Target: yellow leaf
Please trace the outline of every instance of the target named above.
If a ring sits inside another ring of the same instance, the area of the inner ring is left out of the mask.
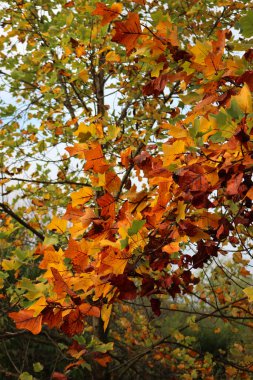
[[[236,96],[232,97],[232,99],[236,100],[237,103],[243,112],[248,114],[252,112],[252,100],[251,93],[247,84],[245,83],[239,94]]]
[[[188,137],[188,133],[186,129],[180,126],[176,126],[170,125],[168,123],[169,135],[177,139]]]
[[[196,63],[203,64],[205,63],[205,59],[210,51],[212,50],[212,46],[210,42],[203,42],[197,41],[195,46],[193,46],[190,50],[194,55],[195,56],[194,60]]]
[[[88,226],[84,226],[82,222],[77,222],[79,223],[74,223],[74,224],[70,229],[69,227],[69,231],[70,233],[72,238],[75,239],[82,235],[86,231],[87,227]]]
[[[44,93],[50,91],[51,87],[50,89],[50,86],[47,86],[44,85],[40,86],[40,89],[42,93]]]
[[[63,233],[66,231],[67,225],[67,220],[62,219],[55,216],[54,216],[52,221],[51,222],[47,227],[48,230],[55,230],[56,232]]]
[[[107,53],[105,58],[106,60],[106,62],[120,62],[120,56],[113,51],[111,51]]]
[[[164,62],[160,62],[162,63],[159,63],[153,66],[153,69],[151,73],[151,77],[159,77],[160,73],[160,72],[163,68],[164,64]]]
[[[178,222],[185,219],[185,213],[186,205],[183,201],[179,201],[178,203],[177,212],[178,216],[177,214],[176,221]]]
[[[29,310],[33,310],[34,312],[33,316],[36,317],[40,314],[42,310],[44,310],[47,305],[47,304],[45,296],[41,296],[36,302],[26,309]]]
[[[23,263],[14,259],[4,259],[1,264],[3,269],[7,271],[12,270],[17,270],[22,264]]]
[[[246,288],[242,291],[248,296],[250,302],[252,302],[253,300],[253,286],[251,286]]]
[[[175,159],[175,155],[180,154],[182,154],[185,150],[185,142],[180,140],[176,141],[172,144],[173,145],[163,144],[164,158],[164,165],[167,166],[171,164],[174,160]]]
[[[104,187],[106,183],[105,177],[105,173],[98,173],[98,186]]]
[[[91,188],[87,186],[85,187],[84,187],[80,190],[71,194],[72,202],[72,206],[75,207],[79,205],[82,205],[86,203],[92,198],[93,194],[93,192]]]
[[[107,327],[109,322],[112,309],[112,305],[110,305],[104,304],[101,309],[101,317],[104,323],[104,329],[105,331]]]
[[[69,26],[70,26],[73,20],[74,16],[75,15],[71,12],[68,12],[66,19],[66,25]]]
[[[118,135],[121,130],[120,128],[115,125],[112,125],[108,127],[107,137],[109,140],[107,141],[111,140],[114,140]]]
[[[79,76],[79,77],[83,82],[87,82],[88,78],[88,71],[85,69],[81,71],[78,76]]]

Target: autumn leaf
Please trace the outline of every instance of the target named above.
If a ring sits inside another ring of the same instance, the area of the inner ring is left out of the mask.
[[[89,305],[89,304],[84,303],[79,306],[79,310],[80,310],[82,314],[90,316],[94,316],[98,318],[100,317],[100,309],[98,307]]]
[[[109,305],[105,304],[102,306],[101,313],[101,317],[104,323],[104,332],[107,329],[109,322],[112,310],[112,304]]]
[[[177,140],[171,145],[163,144],[164,158],[164,165],[167,166],[174,162],[175,159],[177,155],[182,154],[185,150],[185,142],[181,140]]]
[[[252,97],[251,93],[247,84],[244,84],[243,88],[240,90],[239,94],[231,98],[234,99],[236,101],[242,111],[247,114],[252,112]]]
[[[62,323],[63,316],[62,315],[62,310],[59,308],[55,310],[53,307],[50,307],[50,303],[42,312],[43,322],[43,324],[47,324],[50,329],[54,328],[54,327],[58,328]]]
[[[253,300],[253,287],[249,286],[251,287],[248,287],[244,289],[243,290],[243,291],[247,296],[248,297],[250,302],[252,302]]]
[[[117,18],[120,14],[122,10],[122,4],[118,3],[115,3],[110,6],[112,7],[108,7],[106,4],[102,3],[98,2],[100,3],[96,3],[96,8],[92,13],[92,14],[102,16],[101,25],[103,26],[109,23],[113,20]]]
[[[114,219],[115,215],[115,200],[113,196],[111,194],[107,193],[105,194],[99,198],[97,202],[98,204],[101,208],[101,216]]]
[[[93,196],[93,191],[91,187],[84,186],[80,191],[74,192],[70,195],[72,199],[72,207],[76,207],[77,206],[82,205],[90,201]]]
[[[99,358],[98,356],[93,359],[102,366],[105,367],[112,361],[112,358],[107,354],[103,355],[102,354]]]
[[[14,312],[8,313],[9,317],[13,319],[18,329],[24,329],[28,330],[34,334],[35,335],[39,334],[41,332],[42,324],[42,316],[40,315],[34,317],[34,310],[21,310],[18,312]]]
[[[71,290],[63,279],[59,272],[56,268],[52,267],[51,266],[51,271],[53,275],[55,284],[54,289],[56,293],[60,295],[65,292],[66,293],[72,298],[77,298],[77,294]]]
[[[132,50],[137,47],[136,46],[137,42],[142,33],[140,22],[138,14],[134,13],[129,13],[127,19],[121,22],[116,20],[115,25],[115,33],[113,38],[112,39],[113,42],[116,42],[121,44],[125,46],[127,51],[127,54],[130,54]]]
[[[179,243],[177,242],[173,242],[168,244],[164,246],[163,245],[162,251],[170,254],[177,252],[180,250]]]
[[[67,226],[67,221],[61,218],[59,218],[56,216],[54,216],[50,224],[48,224],[47,229],[55,231],[59,233],[63,233],[66,232]]]
[[[90,169],[94,170],[94,172],[98,173],[102,173],[106,172],[109,167],[104,158],[104,156],[100,144],[94,144],[96,143],[92,144],[89,150],[85,150],[84,154],[85,154],[86,163],[85,166],[85,170],[90,170]]]
[[[228,181],[227,186],[227,193],[230,195],[234,195],[238,193],[238,190],[241,183],[243,177],[243,173],[241,173],[237,175],[233,175],[231,179]]]
[[[88,251],[88,247],[87,243],[84,239],[80,241],[75,241],[74,239],[70,239],[69,242],[68,247],[65,251],[65,255],[66,257],[71,259],[72,263],[73,266],[76,272],[83,272],[88,265],[89,263]]]
[[[84,324],[82,320],[83,318],[79,308],[75,308],[77,309],[70,311],[70,313],[66,315],[63,319],[63,323],[61,326],[61,330],[70,337],[76,334],[81,334],[84,328]]]

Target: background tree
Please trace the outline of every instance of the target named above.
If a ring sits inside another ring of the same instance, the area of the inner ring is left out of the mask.
[[[122,3],[107,2],[2,0],[1,68],[2,90],[11,93],[11,102],[3,102],[1,108],[1,173],[2,199],[0,204],[2,215],[1,281],[3,310],[14,320],[17,330],[3,332],[2,339],[9,340],[21,335],[28,338],[25,360],[19,362],[10,355],[18,350],[11,345],[5,348],[2,373],[15,378],[81,376],[99,379],[140,377],[171,376],[188,379],[243,376],[248,379],[252,370],[251,352],[245,338],[251,326],[252,312],[245,291],[251,301],[252,193],[252,51],[251,44],[253,11],[247,1],[169,1],[130,1]],[[30,340],[49,345],[48,355],[54,355],[54,364],[43,363],[32,368],[29,357],[36,359]],[[172,311],[175,322],[165,332],[153,317],[168,318]],[[240,341],[228,339],[231,331],[241,336]],[[214,322],[214,332],[206,333],[207,327]],[[226,254],[230,258],[229,265],[222,259]],[[4,316],[3,330],[8,326]],[[220,344],[213,344],[216,335]]]

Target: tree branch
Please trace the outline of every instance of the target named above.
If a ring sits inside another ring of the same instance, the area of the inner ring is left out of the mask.
[[[120,188],[117,194],[116,193],[115,201],[119,201],[118,200],[121,194],[123,188],[134,166],[134,161],[133,159],[139,154],[141,150],[144,146],[145,145],[141,142],[139,145],[132,158],[132,161],[130,165],[124,175],[121,182]]]
[[[27,179],[15,177],[2,177],[1,180],[7,179],[11,181],[17,181],[33,183],[49,185],[54,184],[60,184],[64,185],[66,184],[70,185],[83,186],[91,186],[90,184],[65,180],[67,181],[43,181],[39,180]]]
[[[27,229],[29,230],[41,240],[44,241],[45,238],[43,234],[38,231],[30,225],[25,221],[22,219],[9,208],[10,207],[3,203],[0,203],[0,206],[4,212],[5,212],[9,215],[19,223]]]

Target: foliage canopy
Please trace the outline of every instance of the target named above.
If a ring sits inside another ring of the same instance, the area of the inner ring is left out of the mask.
[[[12,98],[0,104],[1,170],[1,264],[0,279],[2,308],[16,324],[1,336],[6,341],[22,334],[36,340],[46,336],[62,355],[65,366],[47,367],[47,376],[41,372],[49,363],[34,363],[33,368],[14,362],[12,370],[0,366],[1,374],[22,379],[42,378],[65,379],[83,375],[96,379],[139,378],[170,377],[183,379],[252,378],[252,350],[246,338],[251,330],[253,289],[251,285],[253,200],[253,115],[252,102],[253,80],[253,10],[248,1],[196,0],[101,2],[78,0],[1,0],[1,66],[2,94],[7,90]]]

